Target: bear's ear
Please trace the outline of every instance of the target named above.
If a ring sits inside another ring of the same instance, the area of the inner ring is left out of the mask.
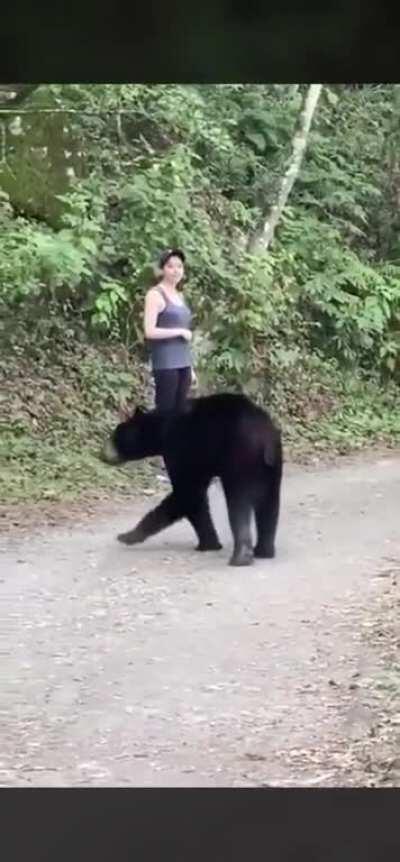
[[[126,402],[120,404],[118,412],[120,421],[123,422],[127,422],[132,420],[135,418],[145,414],[147,412],[145,408],[141,407],[140,405],[135,408],[131,407],[130,408]]]
[[[125,422],[129,420],[132,416],[132,413],[128,406],[126,402],[122,402],[119,406],[118,412],[119,418],[121,422]]]

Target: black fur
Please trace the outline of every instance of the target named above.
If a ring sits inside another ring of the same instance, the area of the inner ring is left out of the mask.
[[[275,555],[275,537],[279,514],[282,467],[282,448],[280,431],[274,424],[268,413],[240,394],[217,394],[187,401],[185,411],[164,413],[153,410],[147,412],[138,408],[133,416],[116,427],[107,446],[113,450],[114,458],[103,456],[113,464],[159,455],[163,457],[172,485],[172,491],[129,532],[118,536],[119,540],[127,544],[142,542],[184,516],[189,520],[198,535],[198,551],[219,550],[221,546],[209,510],[207,495],[208,486],[214,477],[219,477],[225,494],[234,543],[230,565],[249,565],[254,557],[271,558]],[[258,539],[254,550],[251,539],[251,516],[254,511]]]

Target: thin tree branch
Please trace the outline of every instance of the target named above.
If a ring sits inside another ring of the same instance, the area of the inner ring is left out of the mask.
[[[299,174],[301,165],[306,148],[310,129],[312,121],[322,89],[322,84],[311,84],[306,93],[292,142],[292,153],[290,161],[280,183],[276,201],[270,209],[267,216],[262,224],[249,238],[247,245],[247,251],[251,253],[257,253],[268,250],[274,238],[275,231],[294,184]]]

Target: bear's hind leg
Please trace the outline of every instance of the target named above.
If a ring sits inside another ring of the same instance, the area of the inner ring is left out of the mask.
[[[276,466],[264,489],[262,497],[255,507],[255,514],[257,533],[257,543],[254,549],[254,554],[256,558],[272,559],[275,555],[275,538],[279,516],[280,500],[281,468]]]
[[[251,524],[252,506],[251,495],[247,493],[245,488],[234,485],[223,480],[223,485],[227,503],[229,520],[234,540],[234,548],[229,564],[233,566],[244,566],[253,564],[253,552],[251,534]]]

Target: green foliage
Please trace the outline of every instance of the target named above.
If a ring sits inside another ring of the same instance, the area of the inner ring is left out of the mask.
[[[313,123],[305,158],[268,255],[250,255],[246,250],[248,237],[274,201],[279,182],[291,153],[291,142],[306,86],[229,84],[211,85],[44,85],[35,92],[35,106],[68,110],[68,130],[83,157],[81,173],[55,198],[61,213],[56,224],[27,215],[28,211],[0,191],[0,325],[5,335],[13,321],[54,358],[59,347],[72,355],[77,344],[124,345],[136,362],[144,358],[142,324],[144,292],[156,278],[156,263],[160,249],[176,243],[188,253],[186,292],[196,315],[194,348],[203,388],[242,388],[274,407],[290,435],[316,446],[321,439],[333,446],[329,428],[336,429],[335,444],[378,438],[381,430],[396,439],[398,428],[389,408],[374,407],[379,385],[389,392],[399,379],[400,303],[400,163],[397,157],[400,132],[400,89],[398,85],[331,86],[324,89]],[[125,390],[128,381],[108,382],[104,365],[95,384],[91,362],[91,384],[99,402],[108,403],[112,387]],[[78,406],[68,420],[69,434],[82,420]],[[347,380],[358,381],[350,397]]]
[[[346,364],[358,364],[373,370],[380,369],[384,372],[394,372],[396,368],[396,354],[399,344],[400,299],[400,270],[389,263],[372,264],[363,260],[352,249],[344,248],[342,239],[337,229],[309,215],[299,219],[291,209],[285,215],[281,238],[283,248],[281,254],[281,269],[289,285],[296,284],[299,295],[299,307],[304,321],[308,322],[310,345],[324,351],[327,356],[334,356]]]
[[[108,490],[136,492],[154,481],[151,468],[145,464],[113,471],[99,460],[99,452],[105,436],[118,420],[117,408],[121,399],[142,402],[148,383],[143,369],[122,349],[89,346],[75,338],[58,343],[56,350],[49,352],[46,343],[32,345],[28,334],[20,331],[16,339],[5,337],[0,354],[0,504],[24,500],[57,499],[72,499],[84,491]]]

